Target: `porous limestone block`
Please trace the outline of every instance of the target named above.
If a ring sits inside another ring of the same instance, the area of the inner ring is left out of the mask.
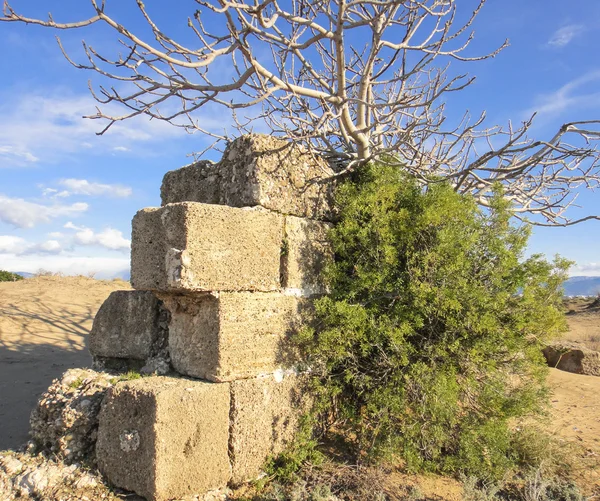
[[[282,286],[302,296],[308,296],[325,293],[326,290],[320,275],[326,264],[333,259],[333,252],[326,233],[333,227],[330,223],[315,221],[310,219],[291,216],[287,216],[285,220],[284,241],[282,256]]]
[[[107,393],[100,412],[96,455],[99,468],[112,484],[140,495],[151,501],[160,501],[198,494],[226,485],[232,475],[228,454],[230,390],[228,385],[165,377],[151,377],[119,383]]]
[[[279,454],[293,439],[298,429],[300,417],[308,408],[310,401],[306,390],[307,376],[303,375],[277,373],[268,376],[231,382],[231,402],[230,455],[232,467],[232,483],[237,484],[254,479],[259,476],[266,460],[271,456]]]
[[[307,322],[311,312],[309,300],[277,293],[245,292],[223,292],[188,296],[163,296],[166,307],[171,311],[171,321],[169,331],[169,350],[173,367],[179,373],[215,382],[228,381],[273,372],[281,367],[288,367],[298,360],[290,338],[303,322]]]
[[[600,376],[600,353],[590,349],[584,345],[579,343],[562,340],[558,340],[550,343],[550,345],[544,348],[542,352],[549,366],[560,370],[577,374]]]
[[[122,359],[130,359],[144,361],[153,356],[166,346],[168,329],[169,315],[168,311],[162,306],[162,302],[151,292],[145,291],[123,290],[112,292],[100,308],[95,316],[89,338],[89,349],[93,357],[104,357]]]
[[[205,162],[169,172],[165,175],[161,189],[162,204],[190,201],[221,204],[236,207],[261,206],[281,213],[330,221],[333,217],[332,202],[333,181],[317,182],[333,175],[333,171],[324,159],[291,142],[270,136],[258,134],[248,134],[235,139],[226,149],[220,163],[211,165]]]
[[[195,163],[166,173],[163,179],[161,187],[161,193],[162,205],[173,203],[189,201],[211,204],[219,204],[219,193],[220,179],[219,175],[218,164],[208,161],[199,161]]]
[[[134,288],[172,292],[243,290],[271,291],[280,288],[280,258],[283,235],[283,216],[261,208],[239,208],[191,202],[168,204],[161,208],[143,209],[134,216],[132,227],[131,280]]]

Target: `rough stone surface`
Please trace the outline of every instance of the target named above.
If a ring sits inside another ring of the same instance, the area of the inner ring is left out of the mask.
[[[125,290],[112,292],[97,312],[89,337],[89,349],[93,357],[103,357],[144,361],[154,357],[166,347],[168,331],[169,314],[160,301],[152,292]]]
[[[190,296],[164,296],[165,306],[171,310],[171,321],[169,333],[169,349],[173,366],[177,372],[190,376],[217,382],[245,378],[273,372],[280,367],[288,367],[298,360],[289,338],[303,322],[307,322],[311,312],[311,301],[277,293],[223,292],[216,294],[206,294]]]
[[[592,350],[580,344],[566,341],[557,341],[543,349],[543,353],[549,366],[571,373],[600,376],[600,353]]]
[[[39,448],[49,451],[68,462],[91,458],[94,451],[98,425],[98,416],[101,404],[106,392],[112,384],[114,376],[85,369],[71,369],[64,373],[61,379],[54,380],[51,386],[41,396],[36,407],[31,414],[30,423],[30,435]]]
[[[282,213],[315,219],[331,220],[333,216],[332,209],[332,182],[316,183],[316,180],[332,176],[333,172],[325,160],[287,141],[266,135],[250,134],[234,140],[225,150],[222,160],[217,164],[201,162],[166,174],[161,188],[162,204],[190,201],[221,204],[235,207],[260,206]]]
[[[332,228],[331,224],[298,217],[288,216],[285,221],[284,253],[282,251],[282,284],[284,288],[291,289],[304,296],[326,293],[326,289],[320,276],[326,264],[333,259],[333,253],[326,234]]]
[[[134,288],[174,292],[237,290],[271,291],[280,288],[280,257],[283,234],[283,217],[261,208],[244,209],[190,202],[167,205],[159,209],[145,209],[137,213],[133,220],[132,243],[132,267],[131,280]]]
[[[96,450],[99,469],[115,485],[134,492],[153,501],[159,501],[183,497],[226,485],[231,473],[228,455],[228,443],[230,398],[228,385],[165,377],[151,377],[117,384],[109,391],[103,404],[99,419],[98,440]]]
[[[125,497],[120,495],[107,485],[96,470],[81,467],[75,464],[69,465],[50,455],[23,453],[17,453],[10,451],[0,452],[0,501],[13,501],[27,499],[42,501],[122,501]],[[143,499],[127,493],[126,497],[128,501],[144,501]]]
[[[161,195],[162,205],[173,203],[189,201],[210,204],[219,204],[219,188],[220,184],[219,165],[210,161],[199,161],[195,163],[166,173],[163,179],[161,187]]]
[[[237,484],[257,478],[268,457],[280,453],[293,439],[298,427],[300,414],[306,410],[309,402],[305,388],[306,376],[290,374],[277,373],[269,376],[231,382],[231,409],[230,452],[232,464],[232,483]]]

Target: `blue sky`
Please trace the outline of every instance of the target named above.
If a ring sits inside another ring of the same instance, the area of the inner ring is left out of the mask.
[[[81,119],[83,115],[94,113],[96,104],[88,90],[88,79],[96,80],[94,75],[74,68],[63,58],[51,30],[14,23],[0,23],[0,148],[0,269],[34,272],[40,269],[111,277],[125,274],[129,267],[130,222],[137,209],[160,205],[159,191],[163,173],[191,162],[190,153],[205,149],[208,140],[199,135],[190,135],[166,124],[141,118],[118,124],[102,137],[94,134],[103,128],[98,121]],[[471,64],[466,68],[478,81],[448,102],[456,116],[468,109],[475,115],[486,109],[489,124],[506,124],[509,119],[518,122],[537,110],[539,114],[533,132],[536,137],[549,137],[565,121],[600,118],[600,55],[596,47],[600,28],[600,1],[582,0],[568,3],[555,0],[489,0],[475,24],[476,37],[472,47],[479,52],[491,50],[508,38],[511,45],[493,60]],[[600,220],[566,228],[535,228],[529,251],[552,255],[558,253],[577,262],[571,274],[600,275]],[[79,0],[13,0],[12,5],[18,11],[35,17],[52,10],[56,20],[75,20],[89,12],[87,2]],[[69,55],[81,59],[81,39],[106,52],[116,48],[115,39],[108,30],[93,28],[59,33]],[[170,2],[159,19],[168,29],[185,32],[186,17],[198,4],[189,0],[182,0],[174,5]],[[135,11],[135,0],[107,0],[108,12],[115,11],[120,21],[142,31],[140,20],[131,16]],[[574,209],[571,215],[600,213],[599,193],[583,192],[578,200],[583,209]],[[213,127],[223,124],[222,111],[206,110],[203,121]],[[458,2],[466,9],[472,1]]]

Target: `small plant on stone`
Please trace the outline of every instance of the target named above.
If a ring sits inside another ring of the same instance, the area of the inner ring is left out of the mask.
[[[73,381],[69,384],[69,387],[73,389],[77,389],[81,387],[83,385],[84,379],[85,378],[79,377]]]
[[[111,384],[115,384],[119,382],[126,381],[130,381],[140,379],[144,376],[137,371],[131,370],[126,373],[122,374],[117,377],[111,379],[110,382]]]

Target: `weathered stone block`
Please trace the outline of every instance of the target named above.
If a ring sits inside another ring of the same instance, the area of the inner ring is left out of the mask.
[[[206,294],[190,296],[164,296],[165,304],[172,314],[169,332],[169,349],[173,366],[178,373],[213,381],[229,381],[274,372],[277,368],[289,366],[297,361],[297,354],[288,339],[310,315],[310,301],[277,293],[222,292],[217,294]]]
[[[30,436],[39,448],[46,451],[68,463],[92,459],[94,455],[100,407],[108,388],[112,386],[113,375],[86,369],[69,369],[59,378],[54,380],[50,386],[40,397],[30,417]]]
[[[231,383],[231,405],[230,454],[232,465],[232,482],[235,484],[256,478],[268,457],[280,453],[293,439],[298,429],[300,417],[310,404],[306,387],[307,377],[302,375],[276,373],[266,377],[236,381]]]
[[[152,377],[117,384],[107,394],[100,413],[96,452],[99,469],[114,485],[132,491],[153,501],[159,501],[187,496],[223,486],[229,481],[231,474],[228,452],[230,398],[229,386],[225,384],[214,384],[190,380],[162,377]]]
[[[299,295],[308,296],[325,293],[326,289],[320,276],[326,264],[333,259],[333,253],[326,234],[332,228],[331,224],[298,217],[288,216],[285,221],[284,251],[282,253],[282,284],[284,288],[295,290]]]
[[[167,172],[162,180],[161,193],[162,205],[173,203],[189,201],[211,204],[219,204],[219,188],[220,184],[219,165],[209,161],[200,161],[191,165]]]
[[[271,291],[280,288],[280,258],[283,235],[283,217],[261,208],[244,209],[190,202],[167,205],[159,209],[145,209],[138,212],[133,219],[132,242],[132,265],[131,280],[134,288],[174,292],[237,290],[250,290]]]
[[[153,356],[166,347],[168,330],[169,314],[160,301],[152,292],[124,290],[112,292],[97,312],[89,337],[89,349],[93,357],[104,357],[122,359],[130,359],[144,361]]]
[[[567,341],[560,340],[552,343],[543,349],[543,353],[549,366],[555,368],[568,372],[587,375],[600,376],[600,352],[594,351],[581,344]]]
[[[290,142],[267,135],[249,134],[236,139],[226,149],[222,159],[218,164],[210,165],[204,163],[170,172],[165,175],[161,190],[162,204],[191,201],[222,204],[236,207],[261,206],[281,213],[316,219],[332,220],[332,182],[316,182],[334,174],[325,160]]]

